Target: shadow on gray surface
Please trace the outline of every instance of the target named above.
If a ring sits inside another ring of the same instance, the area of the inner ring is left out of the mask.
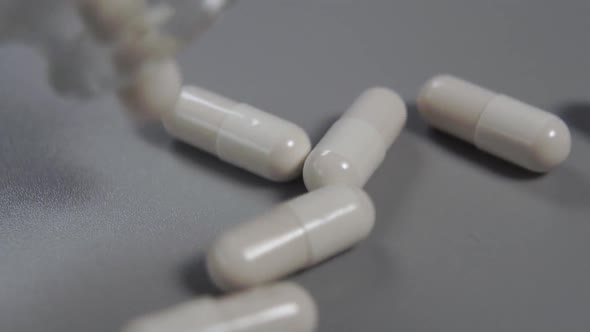
[[[338,114],[338,115],[331,116],[326,118],[325,120],[321,121],[321,125],[319,130],[315,130],[312,132],[308,133],[309,136],[312,143],[312,146],[316,146],[329,130],[335,122],[336,122],[341,118],[342,114]]]
[[[208,176],[212,176],[227,181],[239,183],[243,186],[251,188],[257,188],[272,189],[276,198],[279,202],[307,192],[303,182],[299,179],[284,183],[276,183],[225,162],[215,156],[199,150],[187,144],[176,141],[173,144],[173,151],[179,159],[202,166],[201,170]]]
[[[470,144],[447,134],[434,129],[430,129],[427,134],[428,138],[447,151],[455,155],[466,159],[471,162],[496,174],[516,180],[531,180],[539,178],[544,174],[535,173],[521,168],[481,150]]]
[[[374,241],[369,240],[363,242],[358,246],[321,264],[299,274],[294,277],[295,281],[301,283],[315,298],[320,312],[329,312],[331,308],[338,307],[341,313],[353,317],[359,311],[359,303],[366,304],[373,303],[377,299],[396,290],[391,287],[392,281],[394,285],[400,274],[398,260],[391,252]],[[326,320],[320,319],[320,331],[350,331],[333,325],[339,325],[340,321]],[[343,301],[344,298],[349,299],[354,299],[354,301]]]
[[[497,175],[518,180],[528,180],[537,179],[543,175],[528,171],[483,151],[471,144],[435,129],[429,128],[425,122],[421,119],[415,103],[410,103],[408,106],[408,129],[416,134],[420,136],[426,137],[435,144],[441,147],[448,152],[456,156],[464,159],[483,168],[492,172]]]
[[[558,113],[562,118],[570,127],[575,129],[589,136],[590,136],[590,102],[574,102],[560,107]]]
[[[207,272],[205,255],[189,261],[183,266],[181,267],[179,275],[181,284],[196,295],[221,295],[222,291],[216,287],[209,277]]]
[[[278,201],[289,199],[307,192],[302,180],[298,179],[284,183],[277,183],[266,179],[223,161],[215,156],[184,143],[173,139],[165,130],[160,122],[136,123],[136,130],[139,136],[152,145],[170,152],[174,158],[186,163],[193,165],[207,176],[215,178],[225,182],[234,182],[246,187],[257,188],[271,189],[276,193],[276,197]],[[330,123],[325,126],[326,130],[331,126],[335,119],[330,119]]]
[[[567,163],[557,168],[546,176],[542,177],[536,181],[532,181],[522,184],[528,191],[535,194],[552,203],[562,207],[573,209],[572,212],[577,209],[584,209],[590,206],[590,179],[566,164]]]
[[[454,137],[429,127],[420,117],[415,104],[409,104],[408,109],[409,113],[407,129],[417,136],[425,137],[448,152],[458,157],[463,158],[476,165],[497,175],[513,180],[517,180],[520,185],[528,191],[549,201],[566,207],[583,207],[590,204],[590,180],[570,167],[565,163],[547,175],[530,172],[478,149],[470,144]],[[581,130],[590,135],[590,105],[580,104],[575,104],[563,109],[562,114],[567,123]]]
[[[185,143],[178,141],[174,141],[171,151],[179,158],[184,161],[201,166],[207,174],[216,177],[223,177],[250,187],[266,187],[277,184],[270,181],[221,160],[217,157],[193,147]]]
[[[429,129],[427,124],[421,117],[417,109],[417,105],[413,102],[407,102],[407,108],[408,114],[406,126],[406,129],[416,134],[426,134]]]
[[[327,282],[331,279],[327,274],[341,275],[349,271],[351,260],[354,265],[363,267],[363,274],[356,274],[346,279],[346,283],[336,283],[334,296],[337,296],[343,288],[350,292],[354,285],[370,276],[373,279],[378,283],[382,283],[393,275],[392,271],[391,260],[386,254],[387,251],[379,250],[365,242],[363,244],[346,250],[310,268],[295,272],[285,278],[304,282],[313,275],[314,279],[321,279],[325,278]],[[209,295],[218,296],[225,293],[216,286],[208,276],[205,257],[201,256],[187,262],[181,267],[179,275],[181,284],[195,295]],[[376,294],[378,291],[378,287],[374,286]],[[362,291],[366,296],[366,290]]]
[[[398,210],[402,209],[411,190],[414,182],[418,178],[422,168],[422,163],[418,150],[414,145],[413,137],[402,134],[390,149],[385,160],[367,184],[365,190],[369,193],[373,200],[377,213],[377,222],[375,228],[375,234],[383,234],[387,236],[400,233],[399,227],[403,227],[401,220],[397,220],[396,216]],[[395,226],[395,231],[389,231]]]

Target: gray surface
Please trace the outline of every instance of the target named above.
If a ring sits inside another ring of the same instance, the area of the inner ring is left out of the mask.
[[[187,80],[260,107],[300,124],[317,141],[329,125],[365,87],[378,84],[394,87],[410,102],[425,79],[441,71],[454,73],[563,115],[573,130],[573,152],[567,163],[548,176],[537,177],[497,160],[455,140],[430,132],[413,113],[406,129],[367,188],[378,206],[378,226],[371,239],[352,251],[295,278],[314,293],[321,310],[321,332],[436,331],[486,331],[587,332],[590,324],[590,61],[587,34],[589,1],[477,1],[467,0],[424,1],[260,0],[241,2],[210,34],[180,58]],[[126,319],[212,291],[199,262],[204,249],[219,232],[304,191],[302,184],[274,185],[171,140],[158,125],[134,126],[113,99],[104,99],[86,105],[56,98],[43,81],[44,67],[40,59],[24,48],[4,47],[0,51],[0,332],[114,332]]]

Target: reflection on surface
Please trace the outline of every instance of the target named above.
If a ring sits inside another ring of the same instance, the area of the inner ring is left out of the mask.
[[[582,133],[590,136],[590,101],[581,101],[570,103],[561,107],[559,114],[567,124],[569,126],[573,129]]]

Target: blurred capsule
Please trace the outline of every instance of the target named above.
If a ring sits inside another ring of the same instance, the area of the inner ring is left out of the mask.
[[[152,61],[144,64],[135,77],[119,91],[119,96],[123,104],[130,110],[137,114],[155,117],[160,117],[167,113],[172,113],[175,106],[181,93],[182,85],[182,76],[177,63],[173,60],[167,60],[163,61]]]

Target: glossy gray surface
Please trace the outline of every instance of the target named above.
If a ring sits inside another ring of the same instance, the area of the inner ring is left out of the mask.
[[[587,332],[590,325],[590,109],[588,40],[590,3],[586,0],[546,1],[482,1],[460,0],[422,1],[364,0],[286,1],[262,0],[241,2],[203,39],[180,57],[185,79],[299,123],[316,143],[332,121],[345,110],[363,89],[378,84],[395,88],[411,103],[423,81],[440,72],[449,72],[555,112],[572,126],[573,154],[563,166],[547,176],[533,176],[454,139],[430,131],[413,112],[407,128],[367,187],[378,208],[378,226],[370,240],[349,252],[295,278],[312,292],[321,307],[321,332],[450,331]],[[302,183],[274,185],[169,139],[159,125],[134,125],[112,98],[86,104],[60,100],[44,84],[44,63],[30,51],[19,47],[2,47],[0,57],[0,332],[113,332],[129,318],[213,291],[199,263],[205,248],[219,232],[304,191]]]

